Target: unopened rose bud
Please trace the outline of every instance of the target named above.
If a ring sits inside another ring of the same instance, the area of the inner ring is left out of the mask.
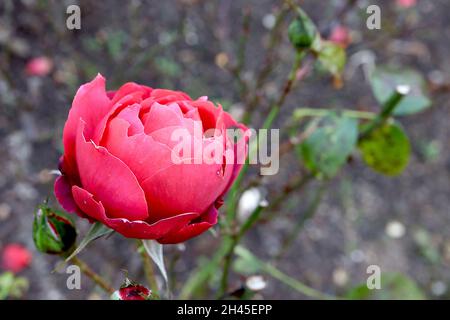
[[[67,215],[51,208],[44,204],[38,206],[35,214],[33,226],[33,239],[37,248],[39,251],[51,254],[60,254],[68,251],[75,243],[77,232],[73,220]]]
[[[297,18],[289,24],[288,32],[288,36],[290,41],[296,49],[303,49],[311,47],[317,35],[317,31],[316,27],[310,18],[303,11],[299,9]]]
[[[116,300],[147,300],[151,298],[152,292],[147,288],[139,284],[133,282],[126,278],[124,283],[119,290],[117,290],[111,295],[111,299]]]

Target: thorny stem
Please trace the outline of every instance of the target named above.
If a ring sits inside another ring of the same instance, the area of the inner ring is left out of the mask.
[[[236,66],[230,68],[231,73],[235,76],[239,84],[239,92],[240,96],[243,101],[246,99],[246,95],[248,91],[248,85],[246,81],[242,77],[242,72],[244,68],[245,64],[245,53],[249,35],[250,28],[251,12],[248,8],[244,10],[244,15],[242,25],[242,32],[239,41],[237,53],[237,61]]]
[[[295,83],[297,73],[301,65],[301,61],[304,56],[304,51],[297,51],[292,68],[285,83],[281,94],[274,104],[273,104],[267,117],[263,124],[263,129],[269,129],[276,118],[288,95],[291,91]],[[258,207],[254,218],[253,214],[249,217],[249,221],[253,217],[254,220],[250,222],[246,230],[230,235],[231,239],[231,244],[228,251],[225,256],[224,269],[222,275],[220,289],[218,293],[219,298],[227,291],[229,273],[233,252],[235,247],[244,234],[258,218],[262,208]],[[227,223],[230,224],[235,220],[237,203],[237,195],[240,183],[244,175],[248,169],[248,164],[245,164],[242,169],[240,174],[234,184],[230,194],[230,206],[227,212]],[[249,152],[252,152],[252,146],[250,146]]]
[[[274,278],[287,285],[293,288],[297,291],[300,292],[306,296],[316,299],[329,300],[334,300],[339,299],[338,297],[323,293],[285,274],[272,265],[263,262],[256,257],[249,251],[245,248],[239,245],[236,249],[236,254],[241,257],[250,258],[252,262],[256,264],[264,271],[269,274]]]
[[[113,287],[109,284],[107,283],[105,279],[95,272],[83,261],[77,257],[76,256],[70,259],[73,264],[78,266],[83,273],[96,283],[99,287],[103,289],[106,293],[111,294],[115,291]]]
[[[291,231],[286,237],[283,242],[280,250],[276,256],[277,260],[281,258],[287,251],[297,237],[300,231],[308,220],[312,218],[317,211],[318,207],[326,189],[325,185],[321,185],[314,196],[313,200],[308,206],[306,210],[302,216],[298,219]]]
[[[275,18],[275,22],[274,26],[271,31],[270,36],[268,47],[267,47],[262,69],[260,71],[256,79],[255,89],[254,90],[255,92],[251,100],[248,104],[245,111],[243,118],[243,123],[249,124],[250,120],[252,114],[256,108],[260,100],[260,91],[267,78],[270,74],[274,67],[273,61],[275,56],[274,51],[281,38],[279,34],[279,30],[286,15],[288,11],[287,6],[283,6],[279,11]]]
[[[294,84],[296,79],[296,75],[300,67],[302,58],[303,58],[304,54],[303,52],[297,51],[296,55],[295,60],[290,73],[284,85],[283,90],[280,96],[277,101],[273,104],[267,117],[262,127],[264,129],[270,128],[273,122],[276,118],[278,114],[280,109],[284,103],[287,96],[290,92]],[[237,201],[237,196],[239,189],[240,184],[244,176],[248,169],[248,162],[242,167],[241,171],[233,185],[230,191],[229,201],[230,205],[227,209],[227,215],[226,220],[229,224],[234,218],[236,209]],[[253,152],[254,145],[253,147],[251,144],[250,148],[249,153]]]
[[[297,51],[295,57],[293,65],[287,79],[283,87],[282,92],[277,101],[273,104],[267,117],[263,125],[263,129],[266,129],[270,128],[273,122],[276,118],[288,95],[291,91],[296,81],[296,77],[299,70],[301,66],[301,61],[305,54],[305,51]]]
[[[224,261],[224,267],[221,280],[220,289],[218,293],[217,297],[220,298],[224,296],[228,287],[228,278],[232,260],[234,250],[247,231],[259,220],[261,213],[265,207],[259,205],[250,215],[248,219],[244,222],[237,232],[231,235],[231,242],[228,247],[227,253],[225,254]],[[301,188],[309,182],[312,176],[306,175],[301,178],[294,181],[294,182],[287,185],[283,188],[283,193],[276,198],[271,203],[267,208],[267,210],[273,210],[279,206],[294,190]]]
[[[300,108],[295,110],[293,114],[293,120],[296,121],[302,118],[307,117],[322,117],[326,116],[330,114],[330,109],[318,108]],[[378,114],[372,112],[353,110],[345,109],[336,111],[343,116],[353,118],[361,119],[370,120],[374,119]]]

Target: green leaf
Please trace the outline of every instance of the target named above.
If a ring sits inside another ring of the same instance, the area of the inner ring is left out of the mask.
[[[9,298],[7,297],[16,298],[21,298],[26,291],[27,291],[29,287],[29,283],[27,279],[23,277],[17,277],[11,272],[8,271],[0,274],[0,301]]]
[[[340,76],[344,69],[346,62],[346,56],[345,49],[335,43],[330,41],[322,40],[320,43],[318,50],[318,60],[321,66],[328,72],[334,76]]]
[[[108,52],[113,59],[114,60],[118,60],[123,53],[123,47],[125,42],[127,38],[127,35],[122,31],[119,31],[115,32],[110,32],[106,40],[106,44]]]
[[[11,291],[14,284],[14,274],[11,272],[5,272],[2,274],[0,274],[0,300],[4,300],[5,299],[9,296],[10,292]]]
[[[78,254],[91,242],[103,236],[110,234],[114,231],[103,224],[99,222],[94,222],[88,232],[82,240],[78,246],[65,261],[67,262]]]
[[[233,265],[233,269],[238,273],[245,275],[250,275],[255,274],[261,271],[260,265],[256,263],[252,260],[250,259],[246,259],[242,257],[238,257],[234,262]]]
[[[29,287],[29,280],[23,277],[16,277],[13,285],[10,292],[10,296],[14,298],[20,298],[25,294]]]
[[[431,106],[431,101],[426,94],[426,87],[425,82],[421,74],[413,70],[390,66],[382,66],[384,67],[379,67],[370,75],[370,81],[374,95],[378,102],[383,105],[393,93],[398,85],[408,85],[411,87],[411,91],[408,95],[404,97],[396,108],[393,113],[395,115],[407,115],[416,113],[424,110]]]
[[[155,60],[155,65],[159,72],[165,76],[169,77],[178,77],[182,74],[181,66],[174,61],[174,60],[164,57],[157,57]]]
[[[415,231],[413,236],[415,244],[417,245],[420,253],[423,257],[427,259],[430,263],[435,264],[439,263],[440,259],[440,255],[438,250],[432,240],[430,233],[426,229],[420,228]]]
[[[395,123],[390,124],[386,124],[376,129],[368,136],[360,141],[358,145],[359,149],[366,164],[377,172],[390,176],[394,176],[400,174],[406,167],[409,161],[411,148],[409,140],[402,128]]]
[[[349,290],[346,294],[346,298],[357,300],[363,299],[384,300],[421,300],[426,298],[426,296],[416,283],[416,282],[407,276],[400,273],[381,273],[381,289],[369,289],[365,283],[357,286]]]
[[[163,245],[154,240],[142,240],[142,242],[146,251],[150,257],[152,259],[159,269],[165,281],[167,288],[168,286],[168,278],[164,262],[163,251]]]
[[[306,167],[315,174],[327,178],[331,178],[336,175],[338,171],[345,162],[354,149],[356,145],[358,133],[358,123],[356,119],[336,115],[332,114],[321,119],[319,126],[314,132],[310,134],[300,146],[300,153]]]

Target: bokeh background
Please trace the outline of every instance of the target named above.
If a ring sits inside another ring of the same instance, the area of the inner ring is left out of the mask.
[[[260,0],[71,1],[25,0],[2,0],[0,4],[0,250],[9,243],[20,243],[29,249],[33,256],[31,265],[19,274],[29,280],[29,288],[23,293],[22,299],[93,299],[106,297],[83,277],[81,290],[67,290],[65,272],[52,272],[59,260],[36,252],[31,238],[32,216],[35,206],[47,198],[56,206],[52,190],[55,169],[62,151],[62,130],[73,97],[78,87],[91,79],[99,72],[107,78],[108,89],[113,89],[128,81],[182,90],[194,97],[207,95],[238,117],[243,107],[239,83],[226,66],[235,61],[244,12],[251,12],[249,37],[245,58],[244,78],[251,82],[263,62],[269,32],[282,1]],[[427,81],[432,107],[418,114],[400,120],[411,138],[412,150],[411,162],[403,174],[394,178],[382,176],[365,167],[359,159],[353,159],[337,177],[327,184],[314,217],[306,221],[302,230],[282,257],[277,255],[293,223],[302,218],[320,186],[317,181],[300,194],[295,193],[278,208],[272,222],[258,224],[243,241],[255,255],[293,277],[323,292],[339,295],[366,281],[367,265],[376,264],[384,271],[399,273],[411,280],[397,280],[383,297],[399,298],[396,292],[412,285],[415,296],[442,299],[450,298],[450,151],[449,147],[450,83],[450,2],[445,0],[416,0],[408,9],[395,1],[319,1],[298,1],[319,27],[323,37],[328,37],[336,25],[343,25],[350,31],[351,43],[347,48],[348,60],[342,89],[334,88],[329,77],[319,72],[311,72],[291,94],[275,127],[282,127],[293,109],[300,106],[376,110],[377,105],[359,62],[361,54],[377,64],[396,64],[419,71]],[[116,235],[95,242],[80,255],[117,287],[122,282],[124,269],[136,280],[143,280],[140,257],[135,251],[135,243]],[[218,241],[211,232],[183,244],[166,248],[167,262],[176,293],[192,271],[214,252]],[[276,50],[276,64],[261,93],[261,106],[277,94],[290,67],[294,52],[287,39],[287,22],[286,18],[279,36],[281,40]],[[291,155],[282,159],[280,172],[263,183],[269,195],[291,177],[300,174],[298,159]],[[270,276],[264,275],[266,286],[256,297],[282,299],[307,298]],[[382,30],[367,30],[365,9],[370,4],[379,4],[382,14]],[[81,30],[67,30],[66,25],[66,7],[77,3],[81,9]],[[52,67],[41,76],[33,76],[25,70],[31,59],[43,56]],[[231,286],[238,289],[245,281],[245,277],[233,272]],[[251,124],[257,128],[262,124],[258,108]],[[81,234],[88,228],[87,222],[77,219]]]

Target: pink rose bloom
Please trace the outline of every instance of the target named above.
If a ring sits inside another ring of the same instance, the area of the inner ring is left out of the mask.
[[[162,243],[178,243],[199,235],[216,224],[219,208],[227,191],[241,168],[246,156],[246,136],[237,141],[228,137],[225,130],[236,127],[245,135],[248,129],[234,120],[230,115],[204,97],[195,100],[182,92],[163,89],[155,89],[134,83],[126,83],[116,91],[106,92],[104,78],[99,74],[93,81],[81,86],[76,94],[63,131],[64,154],[60,162],[61,176],[55,181],[55,195],[65,210],[73,212],[92,221],[98,221],[127,237],[142,239],[154,239]],[[214,155],[218,162],[206,162],[193,152],[186,152],[192,145],[210,150],[211,146],[218,146]],[[181,134],[182,142],[175,138]],[[179,150],[180,142],[184,148]]]

